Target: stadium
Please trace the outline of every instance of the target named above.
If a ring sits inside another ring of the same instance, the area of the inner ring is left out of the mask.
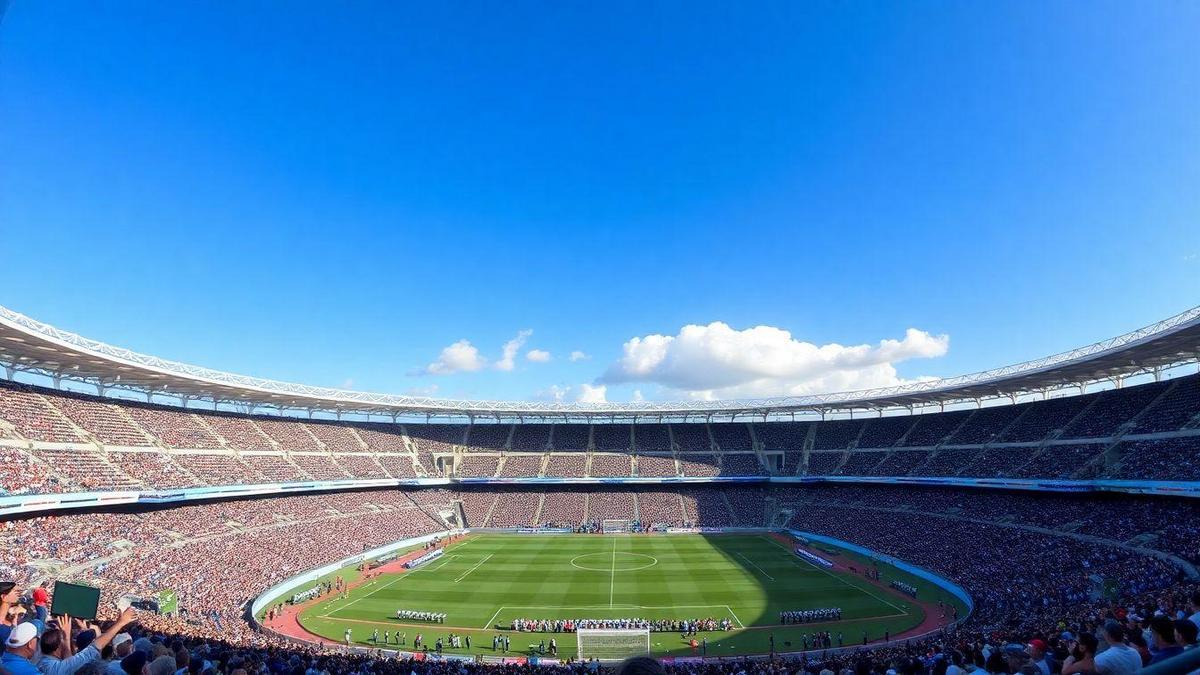
[[[1200,675],[1200,2],[483,2],[0,2],[0,675]]]
[[[3,450],[4,572],[24,591],[49,580],[78,582],[157,610],[149,625],[172,639],[354,659],[382,655],[501,664],[605,661],[645,652],[673,663],[782,655],[828,666],[982,633],[1022,644],[1037,635],[1061,647],[1062,617],[1085,617],[1114,602],[1128,609],[1128,627],[1176,612],[1194,613],[1200,556],[1200,374],[1200,308],[1066,353],[974,374],[877,390],[758,400],[603,404],[448,400],[371,394],[275,382],[177,363],[105,344],[0,308],[0,354],[7,377],[0,389],[0,446]],[[1021,558],[998,558],[981,549],[963,556],[963,541],[1020,541]]]

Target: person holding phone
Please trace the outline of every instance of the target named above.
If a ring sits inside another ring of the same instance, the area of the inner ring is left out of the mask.
[[[1088,674],[1097,672],[1096,668],[1095,659],[1098,641],[1095,635],[1085,632],[1080,634],[1076,640],[1071,642],[1069,648],[1070,653],[1064,663],[1061,671],[1062,675],[1071,675],[1075,673],[1083,673]]]

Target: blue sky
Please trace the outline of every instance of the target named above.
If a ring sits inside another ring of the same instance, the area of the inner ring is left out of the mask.
[[[1200,6],[1195,3],[432,3],[49,3],[15,0],[0,25],[0,304],[66,329],[157,355],[232,371],[354,389],[476,398],[737,396],[804,391],[958,374],[1041,356],[1138,327],[1200,303]],[[529,330],[507,370],[502,346]],[[549,352],[549,362],[530,361],[531,349]]]

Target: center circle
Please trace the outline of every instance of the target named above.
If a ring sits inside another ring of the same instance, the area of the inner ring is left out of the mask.
[[[603,572],[627,572],[641,570],[658,565],[658,560],[652,556],[636,553],[621,552],[604,552],[590,553],[577,556],[571,559],[570,564],[579,569]]]

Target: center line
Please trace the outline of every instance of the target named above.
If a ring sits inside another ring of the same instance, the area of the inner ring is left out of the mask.
[[[616,538],[614,538],[613,542],[612,561],[610,569],[610,600],[609,607],[613,608],[613,601],[615,581],[615,565],[616,543]]]

